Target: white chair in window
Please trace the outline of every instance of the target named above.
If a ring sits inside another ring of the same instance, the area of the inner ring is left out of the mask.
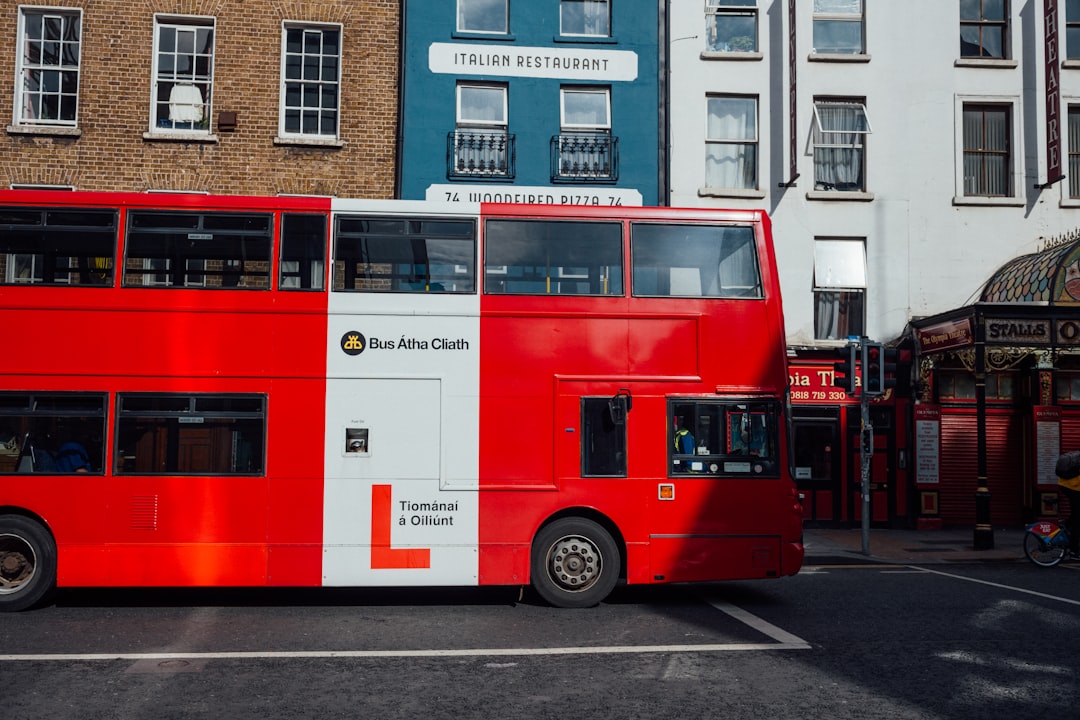
[[[204,116],[204,103],[201,91],[197,86],[189,83],[177,83],[171,88],[169,100],[170,113],[169,118],[174,124],[189,124],[193,127],[202,121]]]

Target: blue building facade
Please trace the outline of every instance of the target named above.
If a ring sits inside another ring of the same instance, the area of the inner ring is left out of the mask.
[[[657,205],[661,197],[664,137],[661,129],[662,107],[659,63],[661,28],[659,3],[631,0],[403,0],[401,117],[397,195],[401,198],[457,202],[498,201],[567,204]]]

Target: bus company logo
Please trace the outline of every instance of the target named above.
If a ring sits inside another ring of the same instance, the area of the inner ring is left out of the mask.
[[[367,341],[364,335],[357,331],[348,331],[341,337],[341,349],[348,355],[353,356],[358,355],[364,351],[367,345]]]

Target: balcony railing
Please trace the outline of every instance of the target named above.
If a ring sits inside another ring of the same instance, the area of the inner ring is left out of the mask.
[[[613,182],[618,180],[618,139],[603,133],[590,134],[582,133],[555,135],[551,140],[552,182]]]
[[[449,133],[447,139],[447,174],[449,178],[485,178],[512,179],[515,175],[515,136],[504,131],[496,130],[456,130]]]

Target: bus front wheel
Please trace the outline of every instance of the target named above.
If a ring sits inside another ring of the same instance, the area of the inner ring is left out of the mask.
[[[581,608],[594,606],[606,598],[615,585],[620,573],[620,555],[616,544],[609,533],[596,522],[582,518],[562,518],[544,527],[536,536],[533,547],[531,572],[532,584],[540,596],[553,606],[567,608]]]
[[[0,611],[13,612],[36,606],[56,586],[56,546],[50,534],[38,522],[19,515],[2,515],[0,519]]]

